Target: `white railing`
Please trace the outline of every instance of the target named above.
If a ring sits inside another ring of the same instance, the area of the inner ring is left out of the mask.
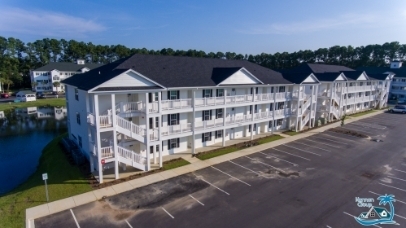
[[[332,94],[332,99],[336,100],[337,103],[339,103],[341,99],[340,98],[334,91]]]
[[[275,99],[276,101],[287,100],[292,98],[292,92],[278,92],[280,93],[275,93]]]
[[[110,115],[100,115],[99,118],[100,127],[108,127],[112,126],[112,116]]]
[[[157,129],[151,129],[149,134],[150,140],[151,141],[157,141],[159,138],[159,130]]]
[[[220,118],[216,119],[208,120],[197,122],[195,122],[195,129],[203,129],[210,128],[214,127],[223,126],[223,118]]]
[[[161,101],[162,109],[163,110],[179,109],[186,108],[191,108],[192,106],[192,100],[190,99],[180,99],[178,100],[163,100]]]
[[[101,150],[101,158],[109,158],[114,157],[114,151],[112,146],[107,146],[109,147],[102,147]]]
[[[225,98],[223,97],[206,97],[202,98],[195,98],[195,106],[208,106],[221,105],[225,104]]]
[[[300,91],[296,91],[292,93],[292,98],[301,99],[303,99],[304,95],[304,92],[302,91],[298,92]]]
[[[338,108],[334,107],[332,107],[332,112],[338,120],[339,117],[339,112]]]
[[[236,95],[234,96],[227,96],[226,99],[226,103],[228,104],[232,104],[248,102],[252,102],[252,97],[248,97],[247,95]]]
[[[287,108],[288,109],[284,109],[276,110],[274,111],[275,119],[286,116],[289,116],[291,113],[291,109]]]
[[[121,112],[141,112],[145,111],[145,103],[140,101],[138,102],[120,102],[120,107]]]
[[[123,157],[124,158],[132,160],[133,162],[143,165],[147,164],[146,163],[146,157],[145,159],[142,155],[135,153],[136,152],[124,148],[119,146],[117,146],[119,156]]]
[[[92,113],[88,113],[87,118],[87,122],[91,125],[95,125],[95,117]]]
[[[254,116],[254,120],[262,119],[271,118],[272,118],[273,114],[272,116],[272,112],[268,111],[264,111],[264,112],[255,113]]]
[[[116,120],[117,126],[118,126],[127,130],[128,130],[133,133],[141,136],[144,137],[146,133],[146,130],[135,124],[130,121],[124,119],[118,116],[116,116]]]
[[[148,106],[148,112],[151,113],[158,113],[159,111],[159,102],[157,101],[153,101],[155,102],[148,103],[147,108]]]
[[[167,135],[178,134],[187,132],[191,132],[192,130],[192,124],[190,123],[186,123],[188,124],[183,124],[167,126],[161,128],[162,134],[163,135]]]
[[[227,125],[234,124],[242,123],[245,122],[252,121],[252,116],[250,115],[235,115],[237,116],[233,116],[227,117],[225,121]]]
[[[302,125],[301,127],[303,130],[304,125],[305,127],[310,118],[310,113],[308,112],[302,121]]]

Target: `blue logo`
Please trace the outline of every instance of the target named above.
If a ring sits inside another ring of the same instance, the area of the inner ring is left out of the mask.
[[[384,206],[388,203],[390,210],[389,212],[385,207],[377,207],[372,205],[375,199],[371,198],[362,198],[356,197],[355,200],[357,203],[358,207],[366,207],[370,209],[366,212],[363,212],[357,217],[354,219],[359,223],[364,226],[369,226],[381,224],[397,224],[393,219],[395,214],[395,209],[393,204],[396,200],[394,199],[395,195],[389,195],[385,194],[376,198],[379,200],[379,204]]]

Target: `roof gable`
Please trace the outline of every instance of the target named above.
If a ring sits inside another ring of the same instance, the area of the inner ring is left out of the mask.
[[[155,83],[136,72],[132,70],[128,70],[128,71],[122,73],[105,82],[98,86],[98,88],[109,87],[120,87],[127,86],[131,85],[131,87],[153,87],[160,86],[156,83]]]
[[[364,80],[369,80],[366,74],[365,73],[364,71],[357,79],[357,81]]]
[[[312,74],[309,75],[309,76],[302,81],[302,83],[319,83],[319,82],[316,77]]]
[[[264,84],[244,68],[242,68],[238,70],[221,82],[220,81],[219,85],[228,85],[247,84]]]
[[[341,73],[335,80],[336,81],[346,81],[346,80],[345,76]]]

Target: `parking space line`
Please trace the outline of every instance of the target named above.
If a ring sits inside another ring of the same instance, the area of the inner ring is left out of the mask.
[[[267,166],[272,168],[282,173],[286,173],[284,171],[278,168],[268,164],[262,162],[257,159],[254,159],[247,156],[244,156],[249,159],[260,163]]]
[[[355,140],[342,137],[333,136],[328,133],[332,133],[338,135],[343,135],[354,138],[359,138],[354,136],[344,134],[338,133],[331,131],[327,131],[329,132],[324,134],[327,135],[331,137],[340,138],[338,139],[343,139],[355,142],[359,142]]]
[[[345,127],[340,127],[347,130],[357,131],[369,134],[371,134],[371,132],[367,131],[365,131],[357,129],[353,129]]]
[[[393,169],[399,172],[406,173],[406,171],[399,170],[397,169]]]
[[[130,228],[133,228],[130,223],[126,220],[124,221],[127,223]]]
[[[297,157],[301,158],[308,161],[310,161],[312,160],[304,157],[302,157],[298,155],[292,154],[288,152],[283,151],[275,148],[271,148],[271,149],[284,153]]]
[[[281,144],[284,146],[296,149],[304,152],[319,156],[321,156],[321,155],[316,153],[305,150],[303,150],[299,148],[291,146],[285,145],[287,144]]]
[[[403,204],[406,204],[406,202],[402,201],[398,199],[396,199],[396,202],[399,202]],[[374,193],[376,192],[369,191],[370,193],[380,196],[383,194]]]
[[[336,148],[340,148],[340,147],[335,145],[319,142],[317,142],[309,139],[303,138],[303,140],[305,140],[317,143],[329,146]]]
[[[319,137],[322,135],[318,136],[320,135],[316,135],[314,136],[319,138],[319,139],[331,141],[336,143],[348,145],[348,143],[342,142],[338,142],[332,139],[330,139],[323,137]]]
[[[258,152],[266,156],[274,157],[275,158],[279,160],[284,161],[293,165],[294,166],[300,166],[298,164],[290,162],[290,161],[285,160],[273,155],[266,154],[262,152]]]
[[[249,171],[254,173],[260,176],[263,176],[257,172],[245,167],[241,165],[231,161],[230,159],[229,162],[231,162],[231,163],[236,165],[244,169],[249,170]]]
[[[80,227],[76,218],[72,209],[70,209],[70,211],[76,224],[78,228],[80,228]]]
[[[315,146],[310,145],[303,143],[295,141],[292,142],[295,143],[300,144],[314,148],[320,149],[326,151],[326,152],[330,152],[330,150],[325,149]]]
[[[223,171],[215,167],[211,166],[213,169],[217,170],[222,173],[228,176],[241,182],[242,183],[247,184],[245,185],[251,186],[251,185],[233,176],[227,173],[226,173]]]
[[[219,190],[220,191],[221,191],[226,194],[229,195],[231,195],[229,193],[223,190],[211,183],[205,180],[201,177],[199,178],[197,179],[199,179],[215,188]]]
[[[355,125],[360,126],[371,128],[378,129],[378,130],[382,130],[386,129],[386,126],[380,126],[381,125],[376,124],[374,125],[378,125],[378,126],[373,126],[374,124],[372,124],[360,121],[361,122],[352,122],[351,124]]]
[[[328,228],[333,228],[331,226],[327,225],[325,226]]]
[[[343,213],[350,216],[354,218],[358,218],[357,217],[348,213],[344,211]],[[376,225],[372,225],[376,227],[382,228],[383,227]]]
[[[388,185],[381,183],[379,183],[380,185],[387,186],[387,187],[396,189],[401,191],[406,192],[406,190],[399,188],[398,188],[394,186]]]
[[[165,208],[161,207],[163,210],[164,211],[173,219],[174,219],[174,215],[173,217]]]
[[[401,216],[395,213],[395,215],[401,218],[406,220],[406,217]]]
[[[398,178],[393,176],[389,176],[389,178],[394,179],[396,179],[406,182],[406,180],[404,179]]]
[[[189,196],[203,206],[204,206],[204,204],[191,195],[189,193]]]

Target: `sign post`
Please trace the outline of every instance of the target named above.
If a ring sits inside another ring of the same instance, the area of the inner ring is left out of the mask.
[[[42,178],[45,182],[45,186],[46,196],[47,202],[49,202],[49,198],[48,194],[47,183],[48,176],[47,173],[43,173],[42,176]]]

